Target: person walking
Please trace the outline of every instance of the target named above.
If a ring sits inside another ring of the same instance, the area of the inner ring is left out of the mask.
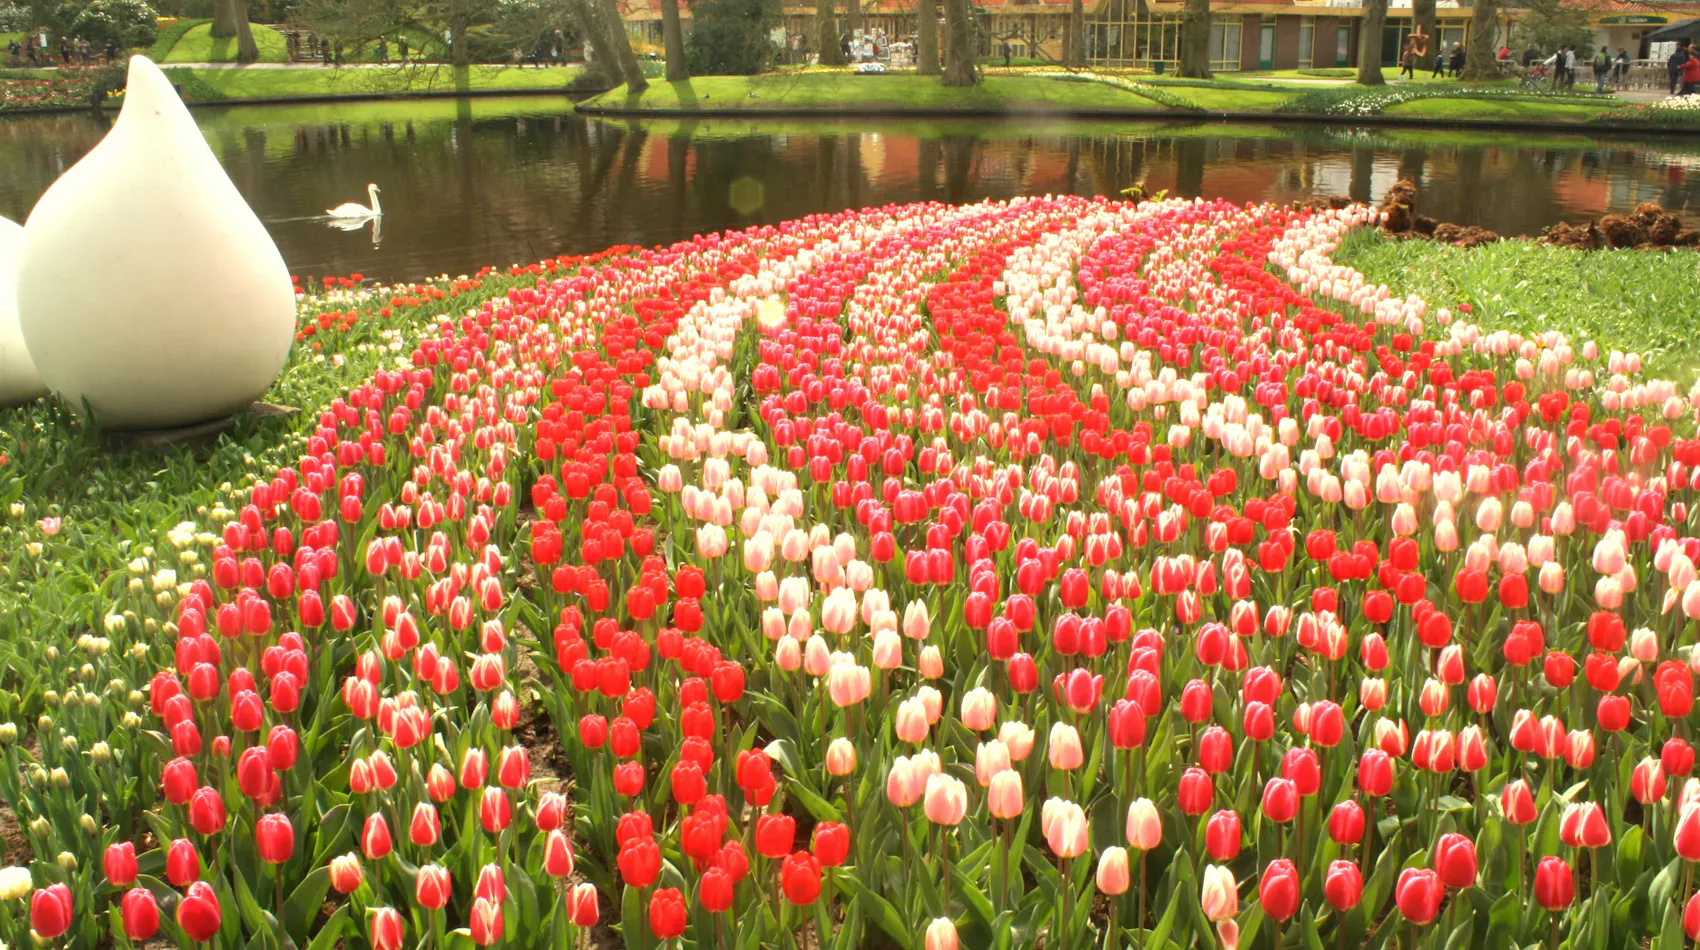
[[[1417,57],[1413,43],[1407,42],[1401,57],[1401,67],[1398,78],[1414,80],[1414,69]]]
[[[1576,51],[1574,47],[1566,47],[1564,52],[1565,74],[1565,80],[1564,87],[1568,90],[1574,88],[1576,69]]]
[[[405,64],[408,59],[408,42],[406,34],[404,33],[398,36],[397,45],[399,60]]]
[[[106,41],[104,48],[104,55],[106,64],[110,65],[117,61],[120,51],[119,46],[115,38],[109,37]]]
[[[388,42],[386,37],[380,36],[378,40],[377,49],[377,61],[381,64],[387,64],[388,60]]]
[[[1620,90],[1625,89],[1631,67],[1631,61],[1626,49],[1620,48],[1614,61],[1614,83],[1616,88]]]
[[[14,38],[8,42],[7,50],[8,56],[8,62],[10,66],[16,67],[21,65],[23,48],[19,42]]]
[[[1433,70],[1431,73],[1431,78],[1439,77],[1444,78],[1446,73],[1447,57],[1443,49],[1437,49],[1433,64]]]
[[[1612,70],[1612,60],[1608,49],[1602,46],[1595,54],[1592,65],[1596,84],[1596,92],[1601,93],[1605,92],[1608,79]]]
[[[1700,90],[1700,56],[1695,55],[1691,48],[1688,57],[1683,63],[1680,75],[1682,83],[1681,88],[1681,95],[1686,97]]]
[[[1690,41],[1686,39],[1679,39],[1676,47],[1667,59],[1667,66],[1669,82],[1669,95],[1674,96],[1680,92],[1681,86],[1681,76],[1684,63],[1692,57],[1689,48]]]
[[[1463,46],[1455,43],[1451,51],[1450,64],[1451,73],[1454,79],[1461,77],[1466,58],[1466,52]]]

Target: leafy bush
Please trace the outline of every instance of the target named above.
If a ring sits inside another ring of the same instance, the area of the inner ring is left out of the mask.
[[[162,28],[158,29],[156,38],[148,54],[150,58],[157,62],[163,62],[172,49],[188,32],[196,26],[210,21],[204,19],[178,19],[170,22]]]
[[[771,32],[779,24],[780,6],[777,0],[695,0],[690,5],[693,29],[686,41],[687,62],[691,73],[699,75],[747,75],[762,72],[774,59],[778,51],[771,39]]]
[[[77,13],[70,25],[71,32],[88,39],[98,47],[109,39],[116,40],[121,47],[151,47],[156,40],[158,31],[155,10],[143,0],[94,0]]]
[[[0,3],[0,33],[28,31],[33,24],[29,7],[14,3]]]

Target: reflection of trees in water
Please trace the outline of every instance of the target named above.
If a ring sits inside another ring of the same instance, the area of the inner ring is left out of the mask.
[[[196,115],[233,180],[278,239],[288,261],[306,274],[359,271],[391,277],[464,271],[552,254],[592,252],[613,243],[663,244],[701,233],[852,207],[915,200],[966,201],[1044,192],[1113,195],[1137,181],[1185,197],[1286,200],[1322,188],[1370,198],[1374,181],[1421,176],[1426,214],[1512,233],[1530,233],[1603,202],[1614,210],[1647,199],[1678,209],[1700,208],[1700,158],[1682,144],[1556,142],[1522,137],[1470,140],[1297,128],[1250,138],[1232,127],[1066,124],[1035,129],[984,123],[800,125],[718,120],[659,125],[600,122],[526,103],[492,116],[489,101],[328,109],[208,109]],[[66,114],[0,122],[0,213],[21,220],[42,190],[98,141],[111,119]],[[363,236],[331,233],[320,223],[290,221],[359,196],[368,180],[381,184],[386,204],[385,243],[376,252]],[[745,177],[760,183],[760,204],[733,207],[732,184]]]

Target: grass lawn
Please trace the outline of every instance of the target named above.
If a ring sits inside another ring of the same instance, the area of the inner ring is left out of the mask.
[[[1553,119],[1571,121],[1585,121],[1619,107],[1613,103],[1584,104],[1514,100],[1504,101],[1469,99],[1431,98],[1390,106],[1383,110],[1383,114],[1441,119],[1469,119],[1482,120],[1505,119]]]
[[[1398,297],[1414,291],[1436,307],[1469,303],[1474,320],[1487,328],[1533,332],[1548,328],[1562,329],[1579,342],[1592,338],[1607,348],[1639,349],[1650,375],[1674,379],[1685,386],[1700,374],[1700,343],[1691,327],[1690,290],[1700,278],[1700,253],[1688,250],[1665,252],[1614,250],[1585,252],[1522,241],[1505,241],[1469,250],[1422,240],[1393,241],[1367,230],[1348,237],[1333,259],[1363,271],[1367,282],[1386,283]]]
[[[1179,87],[1167,90],[1201,108],[1211,111],[1270,111],[1294,97],[1294,92],[1232,88]]]
[[[448,91],[460,88],[449,66],[420,65],[407,67],[343,69],[330,68],[270,69],[193,69],[193,74],[229,98],[264,98],[327,95],[402,95],[411,93]],[[579,72],[578,67],[527,69],[498,66],[476,66],[469,68],[464,88],[469,91],[526,91],[542,89],[563,89]]]
[[[807,110],[874,111],[899,108],[1026,109],[1122,109],[1163,111],[1161,103],[1109,84],[1014,76],[989,76],[978,87],[945,88],[935,78],[910,75],[860,76],[848,73],[818,73],[751,76],[699,77],[679,84],[654,83],[639,97],[628,96],[623,87],[589,100],[588,105],[656,110],[799,108]]]
[[[214,38],[211,34],[211,23],[204,23],[190,28],[167,52],[163,61],[167,63],[206,63],[235,62],[237,54],[236,38]],[[251,28],[258,49],[261,62],[288,62],[286,41],[282,34],[269,27],[253,24]]]

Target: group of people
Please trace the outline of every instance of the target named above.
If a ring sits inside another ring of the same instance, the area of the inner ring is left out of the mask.
[[[59,65],[93,65],[98,55],[103,55],[105,63],[115,62],[120,52],[120,48],[115,39],[109,37],[97,55],[97,47],[87,38],[76,35],[66,35],[59,38],[58,47]],[[14,37],[7,45],[8,65],[15,67],[27,67],[34,68],[54,65],[49,50],[44,47],[38,50],[36,42],[29,42],[35,37],[26,37],[22,43]]]
[[[318,61],[328,66],[341,66],[344,61],[343,44],[341,40],[294,30],[284,33],[290,60],[294,62]],[[375,60],[379,63],[390,63],[390,45],[388,36],[379,36],[376,43]],[[399,61],[404,63],[408,61],[410,48],[406,34],[397,36],[396,45]]]
[[[1671,96],[1688,96],[1700,91],[1700,52],[1696,51],[1691,40],[1681,38],[1667,60]]]
[[[1426,60],[1429,36],[1419,28],[1407,35],[1400,58],[1400,78],[1415,79],[1415,69]],[[1437,47],[1432,63],[1431,77],[1461,76],[1466,58],[1466,52],[1463,44],[1455,42],[1449,51]]]

